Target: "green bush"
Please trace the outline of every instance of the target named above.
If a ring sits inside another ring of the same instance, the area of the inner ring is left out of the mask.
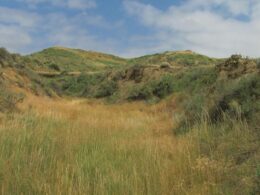
[[[235,120],[240,119],[247,120],[251,124],[257,126],[257,122],[259,124],[257,117],[260,112],[260,77],[256,74],[251,74],[235,80],[218,80],[211,85],[207,85],[199,90],[192,89],[189,94],[187,91],[183,91],[177,100],[183,111],[185,117],[183,117],[179,128],[174,132],[183,133],[188,129],[199,121],[200,121],[202,115],[207,115],[212,123],[221,123],[227,117],[232,118]],[[192,86],[196,85],[196,80],[194,85]]]
[[[128,95],[128,99],[131,100],[147,100],[153,97],[154,84],[152,81],[151,83],[139,86],[134,86],[130,91]]]
[[[58,83],[61,83],[61,90],[64,94],[74,96],[78,96],[93,97],[95,93],[95,90],[98,86],[104,79],[104,76],[101,74],[88,75],[86,74],[81,74],[81,75],[77,77],[69,76],[63,76],[63,77],[59,79]]]
[[[56,71],[60,71],[61,70],[60,67],[56,64],[55,63],[51,63],[49,66],[49,68],[55,70]]]
[[[156,81],[151,81],[147,83],[143,83],[142,85],[134,86],[130,91],[129,96],[128,94],[128,99],[133,100],[148,100],[154,98],[159,98],[161,99],[172,93],[174,90],[174,80],[172,76],[170,75],[165,75]]]
[[[8,51],[4,48],[0,48],[0,59],[7,59],[10,55]]]
[[[238,80],[232,81],[226,81],[217,83],[215,94],[214,93],[215,99],[215,103],[214,107],[210,110],[211,117],[215,120],[221,119],[221,113],[224,112],[230,113],[230,115],[234,115],[234,111],[235,112],[239,111],[241,116],[246,118],[251,119],[255,114],[260,112],[260,77],[256,74],[252,74]]]
[[[217,74],[214,68],[192,68],[190,69],[180,73],[175,76],[175,80],[174,87],[175,85],[175,90],[179,92],[179,91],[183,91],[187,90],[192,93],[197,93],[197,92],[209,87],[210,86],[215,83],[215,82],[217,79]]]
[[[107,97],[112,95],[117,91],[118,87],[117,83],[114,81],[106,81],[104,82],[99,86],[95,95],[96,98],[100,98]]]
[[[161,98],[163,98],[170,94],[174,91],[174,80],[172,76],[170,75],[167,75],[163,76],[155,86],[155,88],[153,90],[153,94],[158,97]]]
[[[8,52],[5,48],[0,48],[0,67],[9,67],[22,68],[26,65],[25,64],[22,57],[18,54],[12,54]]]

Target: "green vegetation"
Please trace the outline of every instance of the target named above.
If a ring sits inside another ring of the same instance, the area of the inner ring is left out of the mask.
[[[117,194],[128,193],[132,194],[153,193],[162,192],[166,190],[167,183],[159,183],[157,179],[163,176],[165,172],[162,165],[164,157],[160,155],[159,151],[149,143],[133,146],[119,142],[125,142],[137,140],[139,139],[140,134],[145,134],[149,130],[144,123],[138,127],[124,120],[130,120],[141,121],[143,117],[139,119],[135,117],[134,113],[129,114],[122,112],[114,113],[107,110],[89,111],[89,107],[77,105],[70,112],[74,112],[78,109],[84,113],[83,120],[76,120],[66,121],[59,119],[57,112],[50,116],[40,116],[32,112],[21,115],[10,116],[10,119],[5,119],[5,125],[0,127],[0,141],[1,145],[0,160],[1,164],[0,169],[1,178],[0,183],[1,192],[14,194],[21,193],[55,193],[100,194],[104,193],[113,194]],[[91,125],[94,129],[89,129],[87,125]],[[110,116],[107,118],[99,118],[102,116]],[[102,122],[107,125],[102,126]],[[98,119],[98,123],[94,122]],[[108,132],[107,128],[111,128]],[[5,163],[8,160],[9,164]]]
[[[20,64],[22,63],[22,61],[19,55],[15,54],[10,54],[6,49],[2,48],[0,48],[0,113],[11,112],[17,110],[16,105],[16,103],[21,101],[23,99],[23,95],[19,93],[15,93],[9,89],[8,88],[7,82],[5,78],[6,77],[5,72],[4,70],[7,68],[20,68],[24,65]]]
[[[56,92],[61,96],[65,96],[80,97],[95,97],[96,92],[98,88],[104,79],[104,75],[102,74],[82,74],[78,76],[61,76],[54,78],[45,79],[46,84],[48,88],[52,89]]]
[[[20,64],[22,60],[21,56],[17,54],[11,54],[4,48],[0,48],[0,68],[11,66],[16,67],[14,66],[18,67],[23,65],[21,64]]]
[[[8,194],[37,194],[41,193],[62,194],[178,194],[259,194],[259,167],[260,153],[259,132],[249,127],[246,121],[240,119],[236,120],[227,119],[219,124],[211,124],[208,119],[204,118],[185,135],[176,137],[171,142],[163,136],[154,137],[153,126],[165,125],[161,117],[161,112],[157,111],[155,116],[127,107],[128,111],[113,109],[98,106],[92,107],[82,104],[69,108],[70,113],[64,112],[60,113],[56,111],[48,116],[40,115],[31,111],[22,115],[12,115],[4,119],[4,125],[0,126],[0,173],[1,177],[0,186],[3,193]],[[75,117],[66,119],[66,115]]]
[[[191,51],[179,51],[175,52],[167,52],[159,54],[149,55],[133,59],[131,59],[129,63],[133,64],[148,65],[158,65],[167,64],[171,66],[184,66],[182,67],[190,66],[213,65],[223,60],[218,59],[210,58],[209,57],[198,54]]]
[[[148,100],[152,98],[157,98],[161,99],[174,92],[174,78],[170,75],[165,75],[160,78],[160,79],[156,81],[152,81],[148,83],[145,83],[140,86],[134,87],[130,91],[128,97],[129,100]]]
[[[235,55],[225,61],[206,57],[189,51],[175,52],[168,52],[127,60],[110,55],[63,48],[51,48],[26,57],[8,53],[5,49],[0,49],[0,189],[2,194],[231,194],[252,195],[260,193],[260,134],[259,130],[260,112],[260,73],[258,61]]]
[[[75,49],[64,48],[60,47],[53,47],[44,50],[40,52],[33,54],[27,57],[34,62],[31,66],[31,68],[36,70],[55,71],[84,71],[95,71],[107,69],[113,67],[121,66],[126,64],[126,60],[121,58],[110,55],[94,52]],[[39,66],[34,66],[35,62]]]
[[[97,91],[95,95],[95,97],[100,98],[111,96],[117,91],[118,87],[117,83],[114,81],[106,81],[102,83],[101,84],[97,90]]]
[[[12,112],[16,110],[16,103],[22,101],[23,97],[24,98],[22,94],[16,94],[11,92],[7,90],[5,86],[2,86],[4,85],[0,83],[0,113],[3,112]]]
[[[23,92],[28,91],[36,95],[47,95],[52,97],[56,95],[52,88],[48,87],[45,83],[46,81],[28,67],[26,63],[31,62],[28,58],[25,58],[17,54],[10,54],[5,48],[0,48],[0,112],[12,111],[16,110],[16,104],[22,101],[25,96]],[[17,89],[21,89],[18,92]]]
[[[198,125],[191,129],[188,135],[194,145],[189,145],[187,150],[191,152],[189,161],[191,162],[190,166],[187,164],[182,166],[194,167],[194,163],[196,168],[190,171],[188,167],[187,175],[189,175],[193,172],[191,177],[187,176],[185,180],[188,185],[183,188],[188,188],[189,183],[196,183],[196,185],[201,185],[201,189],[205,184],[213,191],[204,194],[258,194],[260,191],[259,178],[257,174],[259,167],[260,149],[259,134],[255,128],[249,127],[247,122],[240,119],[235,120],[231,119],[227,116],[225,120],[218,124],[212,124],[206,119],[201,120]],[[184,163],[188,161],[187,156],[185,161],[183,158]],[[215,183],[215,185],[210,185],[210,183]]]

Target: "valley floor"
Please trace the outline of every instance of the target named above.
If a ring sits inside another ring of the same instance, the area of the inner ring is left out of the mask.
[[[200,125],[200,132],[195,129],[186,135],[175,137],[173,131],[174,126],[173,113],[174,101],[163,102],[156,105],[149,105],[142,103],[129,103],[113,105],[107,105],[99,101],[75,99],[70,100],[60,99],[55,100],[36,96],[29,96],[20,106],[21,113],[10,114],[3,117],[0,123],[0,194],[7,194],[155,194],[247,194],[259,192],[259,167],[256,167],[256,163],[259,158],[259,145],[250,129],[246,129],[246,124],[233,125],[232,129],[226,138],[211,132],[210,128],[207,123]],[[229,155],[233,152],[251,155],[249,159],[242,159],[238,165]],[[201,144],[202,139],[206,144],[204,148]],[[212,136],[218,136],[219,140],[215,140]],[[220,127],[220,131],[226,128]]]

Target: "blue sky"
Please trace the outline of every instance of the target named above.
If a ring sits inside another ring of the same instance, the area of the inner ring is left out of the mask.
[[[0,47],[5,47],[11,51],[26,54],[56,45],[105,52],[127,57],[139,56],[147,54],[173,50],[184,50],[189,49],[207,55],[215,57],[226,57],[234,53],[240,53],[244,55],[255,57],[260,55],[260,0],[254,0],[137,0],[11,0],[0,0]]]

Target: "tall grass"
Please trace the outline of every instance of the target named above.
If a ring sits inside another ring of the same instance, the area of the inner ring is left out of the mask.
[[[167,112],[163,104],[149,107],[139,103],[135,103],[119,105],[104,105],[100,103],[74,101],[66,102],[62,100],[54,102],[47,100],[39,100],[30,101],[30,110],[22,114],[7,115],[0,124],[0,189],[2,194],[251,194],[259,192],[259,182],[257,185],[257,175],[259,171],[259,142],[256,138],[256,132],[248,127],[244,121],[230,121],[218,126],[209,124],[206,119],[184,136],[174,137],[171,132],[173,125],[171,119],[171,113]]]
[[[247,124],[247,122],[240,119],[235,120],[227,117],[222,123],[216,124],[211,124],[207,119],[203,119],[195,126],[191,129],[189,133],[179,138],[182,142],[180,143],[181,148],[176,155],[176,160],[178,160],[180,165],[182,165],[181,170],[184,172],[175,179],[183,181],[183,189],[189,194],[258,194],[260,189],[258,171],[259,173],[260,147],[259,135],[256,129],[251,129]],[[186,145],[186,149],[182,150],[183,145]]]
[[[116,108],[106,110],[98,105],[95,111],[92,106],[78,106],[66,108],[59,108],[59,104],[56,108],[61,110],[55,112],[41,111],[41,113],[31,111],[21,115],[10,115],[9,118],[5,118],[0,128],[0,146],[1,150],[0,155],[1,190],[3,194],[115,194],[157,194],[165,190],[169,189],[170,175],[165,171],[171,166],[168,162],[164,160],[168,155],[159,151],[163,149],[161,147],[153,137],[153,131],[150,132],[150,123],[154,124],[153,120],[161,120],[152,116],[146,115],[141,116],[141,111],[134,110],[127,113]],[[63,113],[65,109],[69,109],[73,108],[68,115]],[[118,113],[113,114],[112,110]],[[82,111],[79,107],[83,107]],[[164,177],[168,175],[168,179]]]

